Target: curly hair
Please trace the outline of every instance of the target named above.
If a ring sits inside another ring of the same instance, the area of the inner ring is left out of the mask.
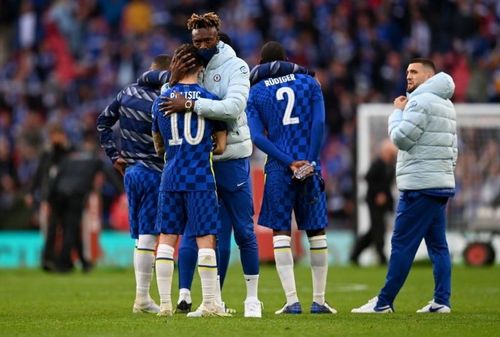
[[[193,13],[190,18],[187,22],[187,28],[190,30],[215,27],[218,32],[220,28],[221,20],[217,14],[213,12],[209,12],[201,15]]]

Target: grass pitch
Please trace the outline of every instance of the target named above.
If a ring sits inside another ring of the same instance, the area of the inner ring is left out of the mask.
[[[340,312],[336,315],[312,315],[308,313],[311,302],[311,278],[309,268],[301,265],[296,266],[296,280],[304,314],[291,316],[277,316],[273,313],[284,304],[284,296],[274,266],[262,266],[260,282],[260,297],[264,304],[263,319],[245,319],[242,314],[245,289],[240,266],[234,266],[229,271],[223,295],[228,306],[237,309],[238,313],[232,318],[189,319],[182,315],[160,319],[153,315],[130,313],[134,296],[134,278],[132,269],[117,270],[97,269],[89,274],[54,275],[32,270],[0,270],[0,336],[174,336],[178,337],[201,336],[250,336],[254,337],[309,336],[452,336],[500,336],[500,267],[473,269],[459,266],[453,268],[453,280],[452,315],[416,314],[415,310],[426,304],[432,297],[432,269],[428,266],[415,266],[395,304],[396,313],[387,315],[355,315],[350,313],[350,309],[365,303],[368,299],[376,295],[384,280],[385,268],[330,267],[327,291],[327,301]],[[200,288],[196,275],[193,287],[194,305],[200,304]],[[155,281],[151,292],[154,298],[158,299]]]

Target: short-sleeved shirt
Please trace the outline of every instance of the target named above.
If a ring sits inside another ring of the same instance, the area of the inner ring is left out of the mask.
[[[159,110],[159,99],[152,105],[153,119],[152,131],[161,133],[165,147],[165,166],[163,170],[160,187],[160,191],[206,191],[215,190],[215,181],[211,163],[213,142],[212,135],[217,131],[226,130],[225,123],[206,119],[193,112],[177,113],[166,115]],[[195,100],[199,98],[207,98],[215,100],[219,99],[198,84],[177,84],[160,96],[173,97],[177,92],[188,99]]]
[[[295,159],[299,158],[306,159],[310,151],[311,128],[313,120],[313,114],[311,108],[316,100],[323,100],[321,90],[318,83],[313,77],[303,74],[290,74],[284,76],[262,80],[251,88],[247,109],[248,119],[259,119],[267,131],[267,138],[280,150]],[[288,167],[284,165],[275,158],[269,157],[266,166],[266,172],[277,170],[288,170]],[[319,158],[315,158],[317,164],[319,165]]]

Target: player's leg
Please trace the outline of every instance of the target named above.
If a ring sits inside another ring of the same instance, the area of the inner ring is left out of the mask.
[[[253,226],[253,202],[251,189],[250,170],[250,164],[248,158],[213,163],[216,176],[218,193],[223,207],[221,218],[223,228],[218,236],[220,241],[219,250],[221,260],[220,263],[225,263],[229,261],[230,243],[230,232],[224,229],[230,225],[234,230],[235,240],[239,247],[240,253],[240,259],[242,264],[247,292],[247,297],[245,301],[245,317],[261,317],[261,304],[257,297],[259,273],[258,248]],[[222,282],[223,284],[225,266],[223,265],[219,269],[221,272]],[[227,255],[225,255],[225,249],[227,249]]]
[[[183,233],[185,225],[186,218],[183,195],[182,192],[160,192],[158,199],[158,209],[156,221],[156,229],[160,231],[160,236],[156,259],[156,270],[157,284],[160,297],[160,309],[159,316],[172,316],[173,310],[171,299],[171,287],[174,269],[174,253],[178,235]]]
[[[434,220],[425,237],[428,252],[433,265],[433,272],[435,284],[433,300],[426,306],[417,312],[431,312],[450,313],[451,277],[451,260],[446,237],[446,211],[447,197],[428,197],[435,202],[435,206],[433,210],[435,216]]]
[[[314,314],[334,314],[338,312],[335,309],[329,306],[325,299],[325,295],[328,270],[328,252],[327,239],[325,229],[328,224],[326,198],[323,182],[319,175],[315,175],[302,182],[294,182],[297,193],[294,209],[298,227],[299,230],[305,230],[308,237],[310,248],[310,261],[312,277],[313,291],[313,299],[310,312]]]
[[[226,209],[223,201],[219,197],[219,215],[221,227],[216,237],[217,241],[217,257],[220,286],[222,289],[225,279],[230,259],[231,249],[231,242],[232,226],[231,219]]]
[[[198,248],[195,235],[183,235],[180,245],[178,262],[179,270],[179,296],[176,313],[186,313],[191,311],[192,306],[191,291],[190,291],[198,257]],[[216,237],[217,242],[216,247],[219,284],[216,290],[217,301],[222,304],[221,291],[229,263],[232,227],[230,219],[222,204],[222,200],[220,200],[220,209],[219,207],[221,227]]]
[[[291,231],[275,231],[273,233],[273,244],[275,263],[276,267],[286,298],[286,303],[282,308],[275,312],[277,314],[299,314],[303,312],[297,295],[295,278],[294,273],[294,262],[291,247]]]
[[[182,237],[180,242],[178,258],[179,286],[179,295],[176,312],[179,313],[186,313],[191,311],[192,304],[191,293],[191,287],[198,256],[198,248],[196,242],[196,238],[192,235],[188,235],[185,233]]]
[[[273,230],[273,244],[275,264],[286,298],[286,303],[281,309],[275,312],[277,314],[290,313],[299,315],[302,311],[297,294],[294,272],[294,262],[291,247],[291,215],[295,196],[295,192],[290,183],[290,178],[283,173],[274,171],[267,173],[265,183],[263,200],[258,223]]]
[[[153,275],[153,266],[155,262],[155,252],[157,241],[157,235],[151,235],[146,234],[142,235],[139,235],[136,241],[136,247],[134,251],[134,269],[136,284],[136,294],[134,304],[134,312],[142,312],[157,313],[159,309],[158,305],[153,301],[150,295],[150,286]]]
[[[198,245],[198,271],[200,278],[202,290],[202,302],[201,306],[208,312],[215,311],[216,295],[216,291],[218,279],[217,274],[217,262],[215,250],[216,243],[215,242],[215,235],[206,235],[202,236],[199,236],[195,239]]]
[[[191,287],[198,257],[198,248],[195,235],[183,235],[180,245],[178,262],[179,270],[179,296],[176,311],[178,313],[185,313],[190,312],[192,308]],[[216,295],[217,301],[223,305],[221,297],[221,290],[227,270],[229,262],[230,254],[231,236],[232,228],[230,220],[222,205],[219,207],[221,222],[221,227],[216,237],[217,242],[216,249],[218,272],[218,278],[220,283],[216,290]]]
[[[227,212],[222,199],[219,193],[219,214],[220,226],[216,238],[216,250],[218,270],[218,281],[216,289],[216,301],[221,306],[229,313],[236,313],[235,309],[227,308],[222,298],[222,289],[226,276],[230,258],[231,250],[231,242],[232,224],[231,219]]]
[[[176,309],[176,313],[187,313],[191,311],[192,307],[191,288],[198,257],[198,250],[195,233],[190,232],[191,228],[187,227],[185,230],[180,242],[178,258],[179,278],[179,295]]]
[[[198,272],[200,277],[202,290],[202,303],[196,311],[188,313],[187,317],[197,317],[217,315],[218,316],[228,316],[223,308],[217,305],[216,300],[216,290],[218,286],[217,267],[217,262],[215,249],[216,245],[216,235],[220,226],[218,210],[218,203],[215,191],[198,191],[194,192],[186,192],[185,196],[187,215],[187,227],[190,233],[196,234],[196,240],[198,247]]]
[[[178,237],[178,235],[172,234],[165,234],[161,233],[159,238],[159,242],[156,259],[156,268],[157,282],[160,298],[160,310],[157,316],[172,316],[173,312],[173,308],[171,298],[171,289],[174,270],[174,252]]]
[[[313,292],[313,299],[310,311],[311,313],[316,314],[328,313],[333,314],[338,313],[335,309],[329,306],[325,299],[325,294],[328,271],[328,248],[325,230],[312,230],[307,232],[310,248],[310,260],[312,276]]]
[[[248,182],[231,191],[224,190],[221,194],[224,205],[224,211],[227,212],[227,217],[233,225],[235,239],[240,251],[240,257],[243,270],[247,293],[245,301],[245,317],[261,317],[261,304],[258,297],[259,263],[257,240],[254,232],[253,213],[253,204],[251,190]]]
[[[136,294],[133,308],[133,312],[140,313],[138,312],[156,313],[159,311],[159,307],[152,299],[150,295],[150,286],[153,273],[153,267],[155,259],[155,252],[157,240],[157,232],[155,229],[155,220],[157,204],[157,188],[160,174],[155,172],[141,171],[139,166],[132,166],[126,169],[124,180],[125,191],[127,196],[128,203],[130,231],[131,237],[136,240],[134,252],[134,269],[136,284]]]
[[[385,284],[378,297],[377,307],[393,306],[393,301],[403,285],[407,277],[414,259],[417,250],[435,216],[433,212],[428,211],[433,206],[428,197],[419,192],[402,192],[398,208],[394,231],[391,242],[391,254]]]

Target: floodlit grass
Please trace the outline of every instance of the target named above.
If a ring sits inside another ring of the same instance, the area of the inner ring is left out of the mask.
[[[198,336],[266,336],[406,336],[500,336],[500,267],[477,269],[458,267],[453,268],[452,315],[418,314],[414,312],[432,298],[432,269],[428,266],[415,266],[395,303],[396,313],[388,315],[355,315],[350,313],[350,309],[365,303],[370,298],[376,295],[385,278],[385,268],[366,268],[330,267],[327,294],[328,302],[340,311],[338,315],[312,315],[308,313],[311,300],[311,278],[309,268],[302,266],[296,266],[296,280],[304,314],[291,316],[277,316],[273,313],[284,304],[284,296],[274,266],[262,266],[260,282],[260,298],[265,303],[263,319],[245,319],[242,314],[245,289],[240,266],[230,268],[224,291],[224,298],[228,306],[238,310],[238,314],[231,318],[188,319],[183,315],[160,319],[153,315],[133,315],[131,310],[134,293],[134,279],[132,270],[97,269],[89,274],[54,275],[32,270],[0,270],[0,336],[177,336],[181,337]],[[200,303],[200,286],[196,275],[193,290],[195,305]],[[154,298],[158,299],[155,281],[151,292]]]

